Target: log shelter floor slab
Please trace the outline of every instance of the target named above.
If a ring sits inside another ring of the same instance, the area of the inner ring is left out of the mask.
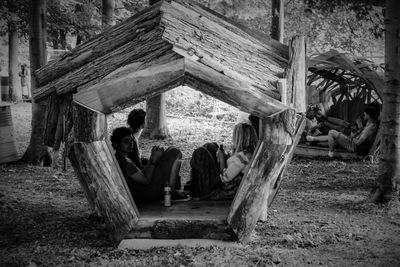
[[[200,201],[190,200],[192,201],[172,203],[171,207],[165,207],[162,202],[157,202],[142,204],[138,204],[139,214],[140,212],[140,217],[139,221],[172,220],[208,220],[223,221],[227,218],[229,211],[231,201]]]
[[[209,239],[227,241],[236,241],[237,238],[227,221],[227,217],[230,209],[231,201],[193,201],[174,203],[169,207],[165,207],[162,202],[138,205],[140,215],[138,221],[125,238],[127,239]]]

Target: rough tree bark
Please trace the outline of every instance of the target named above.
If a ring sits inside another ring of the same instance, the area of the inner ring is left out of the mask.
[[[165,93],[161,93],[161,94],[146,100],[146,126],[142,134],[143,137],[147,137],[151,139],[164,139],[170,137],[168,129],[166,123],[166,105],[165,100],[166,96]],[[149,0],[149,5],[152,5],[160,1],[158,0]]]
[[[121,241],[137,222],[139,213],[130,193],[122,173],[110,147],[106,142],[107,136],[107,123],[105,115],[100,113],[94,112],[76,104],[73,107],[73,121],[74,127],[73,132],[74,138],[74,142],[70,149],[69,158],[74,170],[87,198],[89,204],[97,213],[103,217],[111,238],[116,243]]]
[[[398,197],[398,193],[400,181],[400,94],[400,8],[400,2],[396,0],[387,0],[385,14],[385,60],[386,70],[385,74],[386,86],[383,96],[383,105],[381,127],[382,132],[381,145],[382,156],[380,160],[377,182],[377,190],[371,201],[375,202],[386,201]]]
[[[113,19],[114,14],[115,2],[114,0],[102,0],[102,24],[103,30],[104,30],[114,25],[114,17]]]
[[[32,0],[30,8],[29,27],[30,33],[29,42],[30,60],[32,77],[31,82],[31,91],[38,87],[34,75],[34,71],[45,64],[47,59],[46,50],[46,0]],[[44,103],[36,103],[32,102],[32,119],[31,124],[32,130],[30,139],[30,143],[22,159],[22,161],[35,165],[43,164],[48,165],[51,158],[44,143],[45,119],[45,113],[46,107]]]
[[[16,6],[16,2],[8,0],[7,2],[10,13],[10,19],[8,23],[9,50],[9,100],[16,101],[22,100],[22,95],[19,77],[18,74],[18,49],[19,45],[18,34],[16,26],[17,20],[17,16],[15,12]]]

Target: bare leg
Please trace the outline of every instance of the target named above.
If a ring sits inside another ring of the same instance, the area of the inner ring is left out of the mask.
[[[335,140],[336,140],[339,134],[339,132],[335,130],[330,130],[328,133],[328,137],[329,151],[332,152],[333,152],[335,144]]]
[[[180,188],[176,188],[176,186],[180,185],[180,181],[178,181],[179,177],[179,173],[181,166],[181,162],[182,154],[179,154],[172,165],[169,180],[169,184],[171,187],[171,188],[172,191],[181,189]]]
[[[320,142],[324,143],[325,142],[329,142],[330,137],[328,136],[330,135],[323,135],[319,136],[308,136],[306,137],[307,141],[316,142]]]

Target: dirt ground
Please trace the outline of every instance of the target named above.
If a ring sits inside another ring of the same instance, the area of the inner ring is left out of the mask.
[[[250,243],[242,248],[223,248],[212,246],[204,248],[168,247],[144,251],[116,249],[109,241],[102,220],[92,214],[71,166],[64,172],[50,168],[30,166],[23,164],[9,164],[0,166],[0,266],[224,266],[371,266],[400,266],[400,215],[390,212],[386,207],[369,204],[365,201],[374,182],[377,172],[377,165],[369,162],[312,160],[295,158],[290,165],[277,197],[270,210],[268,222],[257,224]],[[189,175],[188,160],[194,148],[205,141],[215,140],[229,144],[232,122],[205,118],[184,118],[176,114],[168,115],[168,123],[173,138],[162,142],[163,146],[176,145],[182,149],[185,161],[182,167],[181,176],[186,179]],[[18,104],[12,107],[18,152],[23,153],[29,139],[30,104]],[[126,112],[113,114],[109,119],[111,128],[124,123]],[[141,145],[144,152],[157,142],[145,140]]]

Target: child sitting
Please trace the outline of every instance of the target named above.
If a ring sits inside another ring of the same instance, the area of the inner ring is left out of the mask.
[[[186,188],[190,191],[193,197],[210,200],[224,200],[233,198],[240,183],[241,179],[246,172],[250,162],[253,153],[257,145],[258,139],[256,132],[252,125],[245,123],[239,123],[234,127],[233,136],[233,145],[232,156],[227,155],[221,146],[214,143],[208,143],[196,149],[193,153],[191,160],[191,180],[189,184]]]

